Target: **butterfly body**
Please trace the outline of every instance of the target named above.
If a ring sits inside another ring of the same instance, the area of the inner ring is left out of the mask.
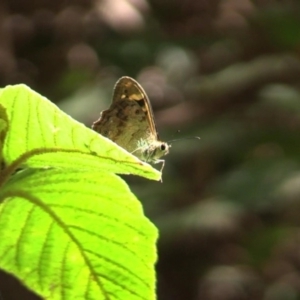
[[[153,113],[150,102],[143,88],[133,79],[129,77],[122,77],[117,82],[115,86],[112,103],[109,109],[102,112],[99,119],[95,122],[93,124],[92,128],[104,136],[110,139],[126,150],[144,161],[156,163],[164,161],[159,159],[168,153],[170,146],[166,143],[159,140],[154,121]]]

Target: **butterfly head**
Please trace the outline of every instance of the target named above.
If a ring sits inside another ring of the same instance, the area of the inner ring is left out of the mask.
[[[147,142],[142,140],[140,141],[139,142],[139,148],[138,148],[141,154],[141,159],[147,162],[154,163],[159,162],[161,157],[169,153],[169,151],[170,145],[164,142],[158,141],[152,141],[151,143],[147,143]]]

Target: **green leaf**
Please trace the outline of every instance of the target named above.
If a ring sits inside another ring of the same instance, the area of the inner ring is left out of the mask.
[[[156,260],[156,247],[157,231],[153,224],[144,216],[141,205],[125,183],[116,173],[140,175],[152,179],[160,179],[160,173],[147,164],[141,162],[135,157],[109,140],[72,119],[47,100],[23,85],[3,89],[0,93],[0,103],[3,107],[3,114],[0,106],[0,137],[4,136],[3,157],[6,166],[0,173],[0,265],[3,270],[13,274],[28,287],[46,299],[106,299],[115,300],[119,299],[146,300],[155,299],[155,277],[154,264]]]
[[[116,175],[98,172],[83,172],[72,170],[63,173],[58,170],[47,169],[43,170],[26,170],[18,173],[1,191],[1,198],[7,199],[0,207],[0,265],[4,270],[16,274],[23,283],[45,298],[54,299],[154,299],[154,275],[153,268],[156,258],[154,245],[157,237],[157,232],[154,226],[145,218],[140,204],[122,180]]]

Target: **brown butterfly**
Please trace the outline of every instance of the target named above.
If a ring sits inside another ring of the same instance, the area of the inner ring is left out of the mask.
[[[115,84],[112,103],[109,109],[102,112],[99,119],[93,123],[92,128],[104,136],[110,139],[145,162],[154,163],[162,162],[162,170],[165,162],[160,158],[169,152],[170,145],[159,140],[154,120],[152,108],[148,97],[146,93],[139,83],[130,77],[121,77]]]

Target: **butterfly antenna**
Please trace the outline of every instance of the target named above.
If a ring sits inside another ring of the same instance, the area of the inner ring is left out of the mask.
[[[172,142],[184,140],[189,139],[196,139],[200,140],[201,138],[197,136],[193,136],[195,137],[188,137],[177,139],[169,140],[168,143],[172,143]]]

